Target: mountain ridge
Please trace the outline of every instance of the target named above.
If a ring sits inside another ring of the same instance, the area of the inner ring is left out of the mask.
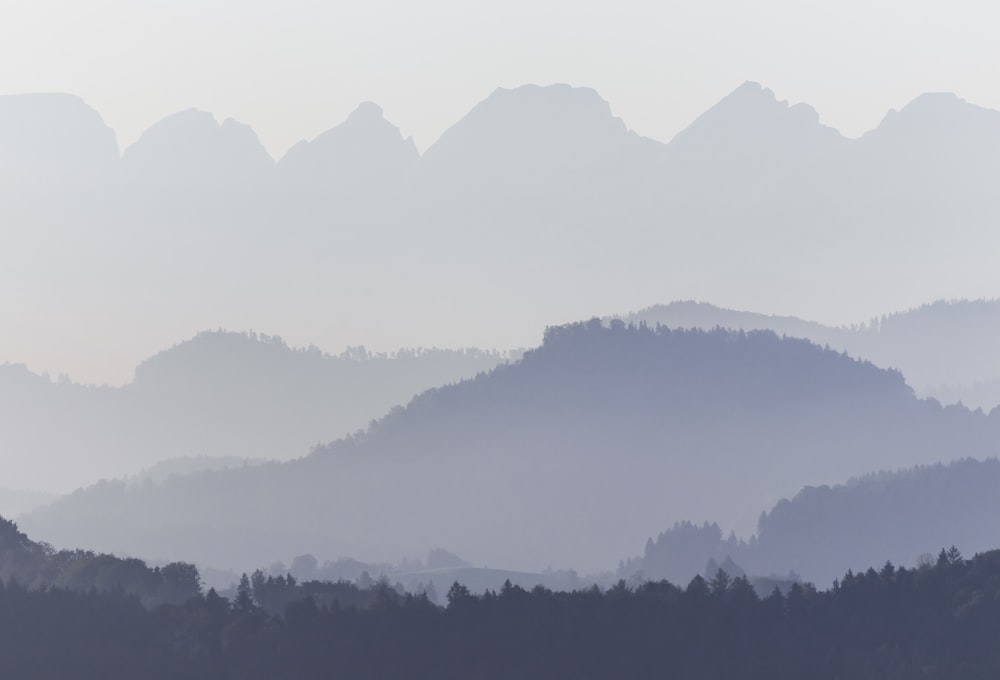
[[[606,324],[616,317],[626,322],[660,323],[672,327],[709,329],[716,326],[747,330],[770,330],[793,337],[802,337],[870,361],[881,367],[901,369],[907,381],[921,396],[937,398],[946,404],[961,400],[969,405],[990,410],[1000,405],[1000,393],[989,387],[1000,375],[1000,352],[995,352],[991,338],[1000,331],[1000,299],[969,299],[938,300],[893,313],[883,314],[850,326],[830,326],[792,316],[770,315],[730,309],[691,300],[652,306],[632,313],[604,318]]]
[[[993,518],[998,508],[995,489],[1000,479],[1000,459],[990,457],[980,460],[970,459],[872,472],[839,483],[806,486],[761,513],[756,530],[747,540],[724,534],[718,524],[681,522],[647,541],[643,555],[620,563],[618,576],[631,579],[640,573],[648,579],[667,578],[681,582],[700,572],[706,563],[728,560],[756,576],[809,581],[824,587],[851,570],[861,573],[868,565],[889,562],[902,567],[932,563],[939,552],[956,545],[969,555],[992,549],[999,537]]]
[[[35,374],[22,365],[0,365],[0,448],[5,449],[10,470],[5,485],[63,493],[101,479],[128,475],[164,459],[186,456],[237,456],[243,458],[286,458],[304,454],[312,445],[354,432],[423,389],[468,377],[508,359],[508,355],[477,350],[404,350],[391,354],[373,354],[359,347],[334,356],[314,348],[292,348],[277,336],[215,331],[202,333],[140,362],[132,382],[120,387],[88,386]]]
[[[516,363],[447,387],[431,389],[376,422],[365,432],[318,448],[305,457],[284,463],[179,478],[139,494],[94,486],[23,519],[33,533],[57,545],[81,531],[95,547],[143,555],[154,549],[213,566],[268,563],[277,555],[302,554],[326,545],[340,553],[388,562],[426,550],[428,545],[447,545],[476,562],[536,571],[547,565],[569,565],[588,572],[606,567],[668,520],[713,515],[735,526],[761,507],[808,484],[832,482],[867,469],[937,461],[952,455],[987,455],[1000,419],[917,399],[899,375],[801,340],[756,333],[652,330],[621,324],[606,329],[596,321],[549,329],[544,344]],[[93,536],[88,526],[102,526],[101,536]]]
[[[546,324],[588,317],[596,310],[620,309],[649,296],[722,300],[740,308],[806,310],[822,318],[856,318],[934,298],[993,296],[1000,282],[989,254],[1000,237],[994,228],[1000,205],[990,183],[1000,158],[991,141],[942,150],[940,133],[924,148],[909,135],[851,140],[830,137],[807,109],[782,103],[758,85],[738,87],[723,131],[734,135],[732,144],[694,125],[685,134],[694,146],[645,140],[629,130],[595,91],[565,86],[501,89],[452,127],[450,141],[420,156],[373,106],[363,106],[343,124],[375,120],[380,135],[347,134],[363,150],[319,153],[334,172],[287,172],[268,158],[247,127],[198,119],[191,126],[216,141],[194,144],[202,133],[170,137],[144,167],[148,185],[133,193],[122,168],[84,199],[39,201],[1,184],[0,218],[10,226],[14,247],[0,254],[0,290],[36,289],[36,307],[27,310],[12,291],[0,306],[0,325],[28,329],[40,317],[111,362],[176,334],[177,319],[194,319],[188,327],[270,327],[331,346],[340,337],[370,332],[418,344],[527,346]],[[31,355],[51,352],[21,331],[1,341],[0,356],[23,359],[34,365],[57,364]],[[147,318],[131,340],[109,337],[105,329],[138,317]],[[744,98],[770,112],[761,119],[738,115]],[[990,115],[977,134],[1000,139],[1000,118]],[[95,323],[68,325],[67,309]],[[80,376],[93,362],[59,368]],[[386,139],[391,152],[378,153],[376,139]],[[52,262],[44,271],[27,263]],[[244,151],[261,163],[244,163]],[[186,143],[199,152],[181,155]],[[145,314],[154,299],[158,314]],[[124,156],[140,154],[134,144]]]
[[[950,91],[938,91],[919,94],[897,109],[891,108],[878,124],[855,137],[846,137],[837,128],[819,123],[819,113],[808,103],[802,102],[793,104],[786,100],[779,100],[774,91],[753,80],[746,80],[721,98],[718,102],[672,136],[664,139],[658,139],[634,133],[636,137],[668,145],[684,132],[710,113],[719,112],[720,107],[738,99],[745,101],[759,101],[773,106],[774,110],[783,110],[802,120],[826,130],[832,131],[845,140],[859,139],[876,131],[888,122],[894,122],[901,116],[923,108],[925,103],[932,100],[951,102],[954,110],[976,111],[989,116],[1000,113],[994,109],[977,105]],[[498,97],[521,91],[535,91],[553,88],[561,90],[578,90],[601,103],[600,107],[623,131],[630,131],[623,119],[611,115],[610,105],[593,88],[557,83],[545,85],[532,83],[512,88],[498,87],[486,98],[470,109],[469,113],[476,112],[478,107],[489,104]],[[55,92],[0,94],[0,102],[16,98],[30,99],[63,98],[87,104],[82,98],[72,93]],[[381,107],[376,103],[368,101],[359,103],[347,120],[366,107],[377,108],[381,116]],[[166,116],[146,130],[175,115],[200,109],[190,108]],[[314,141],[331,130],[326,130],[313,137]],[[441,141],[440,137],[427,148],[429,149]],[[278,162],[286,154],[278,154]],[[405,137],[407,143],[413,138]]]

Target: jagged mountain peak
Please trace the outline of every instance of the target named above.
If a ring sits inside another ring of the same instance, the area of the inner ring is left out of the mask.
[[[889,111],[875,130],[871,131],[868,135],[892,134],[914,134],[922,136],[946,133],[965,137],[972,133],[981,134],[979,127],[987,126],[996,127],[1000,122],[1000,112],[973,104],[953,93],[947,92],[932,92],[919,95],[899,110],[893,109]]]
[[[801,139],[805,136],[820,138],[830,141],[844,138],[836,129],[821,124],[816,109],[805,103],[790,104],[787,100],[779,100],[773,91],[754,81],[746,81],[695,120],[690,126],[677,135],[671,143],[675,148],[696,140],[700,144],[711,144],[728,143],[735,139],[751,137],[764,144],[773,139]]]
[[[256,134],[250,126],[230,117],[219,123],[212,113],[195,108],[188,108],[167,116],[148,128],[135,143],[127,148],[124,155],[126,159],[144,154],[154,147],[165,150],[169,147],[175,148],[192,149],[198,146],[205,148],[217,147],[226,144],[236,144],[254,147],[267,155]]]
[[[220,123],[212,113],[194,108],[188,108],[165,117],[146,130],[135,143],[126,149],[122,159],[130,180],[142,182],[229,184],[264,176],[273,169],[274,162],[251,127],[232,118],[227,118]]]
[[[500,153],[515,154],[526,149],[560,148],[573,144],[603,145],[624,138],[640,138],[628,131],[624,122],[613,114],[609,103],[593,89],[560,84],[544,86],[530,84],[510,89],[499,88],[477,105],[426,151],[425,158],[435,160],[439,157],[475,154],[488,150]]]
[[[375,103],[370,101],[366,101],[359,104],[353,112],[348,117],[347,121],[363,121],[367,122],[384,120],[384,113],[382,107]]]
[[[291,148],[279,162],[279,168],[295,181],[302,182],[335,178],[344,181],[358,177],[359,170],[363,176],[382,176],[386,172],[398,172],[409,167],[420,158],[412,137],[404,138],[399,128],[386,119],[382,108],[374,102],[367,101],[361,103],[343,122],[323,132],[311,140],[302,140]]]

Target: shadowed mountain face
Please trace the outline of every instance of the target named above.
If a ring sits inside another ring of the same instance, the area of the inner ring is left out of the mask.
[[[363,436],[338,441],[298,461],[180,478],[141,489],[106,483],[78,493],[24,519],[24,527],[58,545],[70,539],[141,555],[168,554],[218,566],[268,563],[274,556],[321,551],[387,561],[422,552],[429,545],[449,545],[475,563],[536,570],[547,565],[571,565],[584,571],[608,567],[666,524],[690,516],[711,516],[748,533],[759,509],[807,484],[831,482],[863,470],[931,462],[960,455],[986,455],[996,451],[997,419],[917,399],[900,376],[800,340],[781,339],[771,333],[687,332],[603,326],[598,321],[548,330],[545,343],[516,363],[450,387],[432,390],[374,424]]]
[[[203,333],[149,359],[136,368],[134,381],[121,388],[83,386],[66,381],[53,382],[16,365],[0,365],[0,445],[8,470],[4,479],[5,486],[66,492],[101,479],[131,474],[162,459],[195,456],[285,459],[305,454],[312,446],[363,428],[375,418],[427,388],[467,378],[498,365],[506,357],[483,351],[414,350],[388,355],[371,354],[360,348],[334,357],[315,349],[292,349],[279,338],[251,334]]]
[[[362,104],[345,122],[290,150],[276,166],[247,126],[192,109],[170,116],[153,127],[118,160],[113,135],[79,99],[62,96],[6,97],[0,103],[0,139],[18,148],[2,162],[24,181],[46,189],[46,201],[25,190],[0,207],[13,247],[0,256],[0,318],[3,328],[27,329],[44,319],[86,351],[137,358],[135,348],[178,335],[179,318],[196,327],[269,327],[325,344],[366,331],[425,345],[525,346],[545,324],[590,316],[595,310],[624,309],[647,297],[712,299],[749,309],[784,309],[827,318],[862,318],[885,309],[906,308],[930,299],[993,296],[1000,284],[992,254],[1000,245],[1000,199],[990,183],[1000,172],[1000,115],[949,95],[923,95],[858,140],[847,139],[824,125],[806,104],[790,105],[756,83],[746,83],[666,144],[636,136],[595,91],[561,85],[499,89],[454,125],[421,157],[374,103]],[[61,186],[46,177],[112,177],[111,184],[88,192],[85,205],[50,197]],[[0,355],[18,360],[40,350],[35,334],[13,332],[0,339]],[[115,329],[142,317],[127,340]],[[31,289],[33,305],[26,307],[18,289]],[[45,272],[25,262],[46,261]]]
[[[655,306],[620,317],[626,323],[662,324],[672,328],[694,328],[709,329],[720,327],[738,330],[771,330],[779,334],[808,339],[817,344],[831,347],[880,366],[899,370],[920,395],[933,397],[945,403],[961,401],[967,406],[989,410],[1000,404],[1000,347],[995,340],[1000,334],[1000,300],[954,300],[939,301],[906,311],[880,316],[860,325],[849,327],[831,327],[793,317],[768,315],[725,309],[708,304],[688,301]]]

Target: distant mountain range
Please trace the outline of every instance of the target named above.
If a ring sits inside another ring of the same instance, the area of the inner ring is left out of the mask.
[[[432,389],[373,424],[365,433],[337,441],[299,460],[176,477],[158,484],[101,483],[22,518],[23,528],[56,545],[77,543],[154,558],[167,555],[220,567],[267,564],[278,556],[311,553],[323,559],[348,555],[389,562],[439,544],[459,552],[474,564],[537,571],[548,565],[590,571],[609,567],[664,526],[688,517],[713,517],[747,536],[759,511],[806,485],[832,483],[866,471],[996,454],[1000,419],[918,398],[899,375],[805,341],[762,332],[652,330],[614,322],[608,327],[596,321],[548,329],[544,344],[516,362],[451,386]]]
[[[519,352],[428,350],[403,351],[389,356],[356,349],[333,357],[315,349],[293,349],[279,338],[247,333],[205,332],[140,363],[131,382],[120,388],[87,386],[37,375],[18,365],[0,365],[0,440],[12,465],[5,482],[12,488],[0,493],[0,513],[14,516],[58,494],[103,478],[127,477],[164,459],[187,459],[199,470],[202,456],[209,467],[219,460],[288,459],[303,455],[310,447],[359,430],[423,390],[470,377],[519,356]],[[851,327],[831,327],[799,319],[730,310],[704,303],[674,302],[615,317],[622,322],[681,329],[771,330],[780,335],[802,338],[900,372],[917,394],[988,411],[1000,403],[1000,346],[993,340],[1000,335],[1000,301],[941,301]]]
[[[823,125],[809,105],[784,103],[758,84],[746,82],[666,144],[634,134],[594,90],[560,85],[498,89],[449,129],[422,156],[373,103],[364,103],[342,123],[293,147],[276,163],[245,124],[189,109],[158,122],[120,155],[114,134],[87,104],[69,95],[0,96],[0,210],[6,246],[0,254],[0,324],[13,331],[0,340],[0,356],[16,359],[38,349],[36,334],[21,332],[42,320],[55,332],[107,357],[136,356],[132,343],[154,348],[179,327],[268,327],[333,346],[336,337],[364,337],[374,329],[405,344],[508,347],[534,344],[542,327],[662,299],[702,299],[744,309],[783,309],[813,318],[856,319],[937,299],[996,297],[1000,279],[992,254],[1000,248],[1000,197],[992,186],[1000,173],[1000,114],[946,94],[922,95],[856,140]],[[116,331],[138,317],[144,320],[125,334]]]
[[[563,85],[501,89],[476,106],[421,155],[374,103],[363,103],[347,120],[274,160],[246,124],[190,109],[166,117],[123,151],[99,114],[74,95],[0,96],[0,359],[49,356],[78,347],[78,382],[45,378],[17,364],[0,366],[0,440],[7,488],[58,491],[180,457],[179,473],[97,484],[24,518],[25,527],[44,541],[230,566],[266,564],[277,556],[314,552],[390,561],[444,544],[480,564],[538,571],[545,566],[603,569],[679,519],[710,517],[749,536],[760,508],[773,508],[757,525],[756,548],[717,540],[747,571],[793,568],[812,578],[880,559],[876,547],[899,557],[938,539],[976,549],[983,527],[947,540],[952,523],[924,534],[881,501],[880,483],[926,526],[935,501],[906,490],[906,474],[824,489],[861,472],[996,455],[999,417],[917,398],[926,395],[988,409],[1000,402],[998,337],[1000,115],[949,94],[923,94],[856,140],[842,137],[805,104],[790,105],[756,83],[745,83],[666,144],[638,136],[595,91]],[[503,353],[468,351],[328,355],[252,334],[205,334],[148,360],[123,387],[89,387],[99,373],[184,328],[273,328],[332,347],[342,338],[421,338],[423,345],[517,347],[535,343],[543,327],[652,300],[711,299],[737,309],[787,310],[802,317],[754,315],[689,302],[645,309],[624,320],[676,329],[632,328],[611,319],[549,329],[543,345],[509,366]],[[989,462],[913,472],[959,511],[988,513]],[[286,462],[203,470],[207,459],[294,458]],[[800,319],[865,319],[885,309],[909,309],[847,329]],[[832,518],[842,512],[861,535],[856,552]],[[39,502],[14,490],[10,503]],[[380,417],[365,433],[342,438]]]
[[[86,386],[37,375],[18,365],[0,365],[0,442],[7,486],[64,493],[99,480],[131,475],[162,460],[189,457],[171,465],[175,472],[212,466],[197,459],[285,459],[303,455],[309,448],[361,429],[393,407],[407,403],[418,392],[486,372],[513,355],[477,350],[405,350],[392,354],[374,354],[359,348],[333,356],[314,348],[294,349],[275,336],[220,331],[202,333],[152,357],[136,367],[134,381],[120,388]],[[11,502],[2,512],[20,512],[27,500],[9,495]],[[161,477],[167,470],[152,469],[143,476]]]

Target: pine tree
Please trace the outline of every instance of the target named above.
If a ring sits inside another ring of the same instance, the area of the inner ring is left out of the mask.
[[[254,601],[252,587],[248,575],[244,572],[241,577],[238,585],[236,597],[233,603],[233,608],[235,612],[242,614],[248,614],[254,612],[257,608],[256,602]]]

